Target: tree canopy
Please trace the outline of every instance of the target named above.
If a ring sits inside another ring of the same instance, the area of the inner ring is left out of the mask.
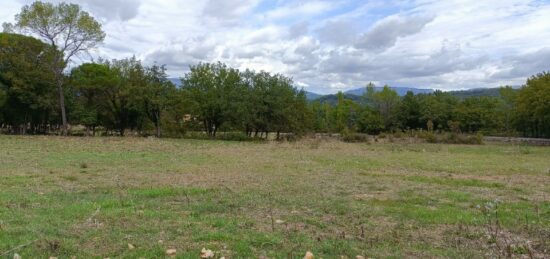
[[[69,4],[62,2],[56,5],[50,3],[39,1],[35,1],[30,5],[26,5],[22,8],[20,13],[15,16],[16,21],[15,25],[7,24],[3,25],[5,30],[12,30],[16,29],[37,37],[49,44],[53,54],[50,63],[50,67],[53,71],[55,75],[55,80],[57,87],[59,104],[62,123],[63,134],[66,134],[68,125],[66,113],[65,100],[65,92],[63,88],[64,70],[71,58],[80,53],[88,51],[104,40],[106,34],[102,31],[101,24],[86,12],[82,10],[80,6],[76,4]]]

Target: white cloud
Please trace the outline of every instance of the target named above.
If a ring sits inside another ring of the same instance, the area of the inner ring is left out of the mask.
[[[506,84],[521,85],[529,75],[550,69],[550,55],[550,3],[536,0],[409,0],[405,1],[359,0],[213,0],[203,1],[181,0],[100,0],[96,1],[72,0],[78,2],[102,22],[108,37],[95,54],[107,58],[122,58],[134,55],[148,63],[157,62],[166,64],[172,77],[181,76],[188,70],[188,66],[201,62],[221,61],[238,68],[248,68],[286,74],[308,90],[326,93],[362,86],[371,81],[407,86],[428,87],[440,89],[460,89],[478,87],[494,87]],[[13,22],[13,17],[28,0],[2,0],[0,11],[0,22]]]
[[[260,16],[267,20],[294,19],[297,17],[303,18],[308,16],[317,15],[329,10],[332,8],[334,3],[329,1],[297,1],[291,3],[272,10],[268,11]]]
[[[418,33],[433,19],[433,17],[421,16],[412,16],[406,17],[397,15],[395,16],[390,16],[379,21],[366,33],[360,36],[360,38],[355,45],[358,49],[373,50],[384,50],[393,46],[394,46],[398,39]]]

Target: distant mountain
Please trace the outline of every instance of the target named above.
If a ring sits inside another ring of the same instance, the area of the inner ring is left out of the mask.
[[[432,93],[435,91],[432,89],[422,89],[418,88],[400,87],[391,87],[389,88],[397,92],[399,96],[403,96],[407,94],[406,93],[410,91],[414,94],[427,94]],[[347,94],[351,94],[361,96],[366,92],[366,87],[361,87],[363,88],[359,88],[351,90],[344,92]],[[384,87],[375,87],[375,91],[382,91]]]
[[[180,78],[168,78],[168,80],[169,80],[175,85],[179,87],[181,86],[181,82]]]
[[[450,91],[448,93],[460,99],[463,99],[471,97],[500,97],[499,88],[479,88],[475,89]],[[337,95],[333,94],[324,95],[309,91],[305,91],[306,97],[308,101],[318,101],[322,103],[328,103],[332,105],[336,105],[338,100]],[[364,104],[365,101],[363,97],[366,91],[366,87],[361,87],[344,92],[344,98],[347,99],[352,100],[357,103]],[[416,95],[419,94],[430,94],[436,92],[432,89],[426,89],[407,87],[391,87],[389,88],[397,92],[399,96],[403,96],[410,91]],[[179,88],[181,85],[181,78],[167,78]],[[375,91],[381,91],[384,87],[375,87]],[[514,89],[519,89],[519,86],[515,86]]]
[[[322,97],[323,95],[312,92],[306,91],[305,90],[306,98],[309,101],[313,101],[318,99]]]
[[[457,91],[449,91],[450,94],[460,99],[463,99],[471,97],[500,97],[500,94],[499,89],[501,88],[480,88],[476,89],[473,89]]]

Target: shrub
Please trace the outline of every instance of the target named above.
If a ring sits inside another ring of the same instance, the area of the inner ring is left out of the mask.
[[[228,141],[249,141],[254,139],[248,136],[244,133],[240,132],[228,132],[217,136],[217,139]]]
[[[346,134],[342,135],[342,141],[352,143],[361,143],[368,142],[369,140],[369,136],[366,134],[352,133],[348,133],[350,134]]]
[[[437,143],[438,141],[437,136],[432,132],[424,132],[421,134],[419,134],[419,137],[424,139],[429,143]]]
[[[454,133],[448,133],[444,135],[437,135],[431,132],[420,131],[417,136],[422,139],[429,143],[436,143],[459,144],[467,144],[478,145],[483,144],[483,135],[479,133],[475,135],[469,135]]]
[[[203,132],[190,131],[185,133],[184,138],[193,139],[210,139],[210,137],[206,134]]]
[[[282,136],[282,139],[286,140],[284,141],[293,142],[298,141],[301,137],[300,135],[294,134],[287,134]]]
[[[466,135],[454,133],[449,133],[442,141],[442,142],[452,144],[469,144],[478,145],[483,144],[483,137],[481,134],[471,135]]]
[[[396,131],[395,133],[394,131],[393,137],[399,139],[401,139],[407,136],[406,135],[404,132],[400,131]]]

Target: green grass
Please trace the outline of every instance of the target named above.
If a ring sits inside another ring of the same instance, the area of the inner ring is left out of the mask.
[[[516,255],[532,253],[543,257],[550,249],[550,148],[524,147],[509,145],[485,145],[479,146],[405,143],[361,144],[309,140],[293,143],[267,143],[128,138],[72,138],[0,136],[0,258],[12,258],[15,252],[25,258],[69,257],[88,258],[164,258],[166,249],[176,247],[178,258],[196,258],[203,247],[216,251],[216,257],[237,258],[302,258],[306,251],[312,251],[317,257],[330,258],[365,256],[377,258],[428,257],[474,258],[506,256],[509,250]],[[491,236],[496,226],[502,234]],[[506,243],[514,246],[500,249]],[[128,249],[129,242],[136,249]]]

